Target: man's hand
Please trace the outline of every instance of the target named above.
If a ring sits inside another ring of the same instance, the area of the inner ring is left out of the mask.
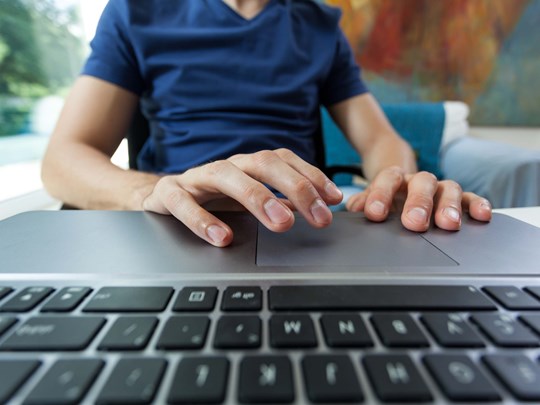
[[[367,218],[376,222],[384,221],[392,209],[402,210],[401,219],[404,226],[411,231],[422,232],[428,229],[432,216],[434,217],[435,225],[446,230],[459,230],[463,212],[468,212],[471,217],[480,221],[491,221],[491,206],[487,200],[472,193],[467,192],[463,193],[460,186],[455,182],[447,180],[439,182],[433,174],[426,172],[407,174],[399,167],[391,167],[381,171],[364,191],[352,196],[347,202],[346,206],[349,211],[364,211]]]
[[[340,190],[317,168],[309,164],[287,149],[280,149],[273,151],[261,151],[256,153],[236,155],[228,159],[215,162],[191,169],[182,174],[165,176],[159,180],[151,194],[142,202],[143,209],[162,214],[172,214],[196,234],[213,245],[221,247],[229,245],[234,237],[231,228],[202,207],[205,203],[226,198],[231,198],[241,204],[269,229],[276,232],[283,232],[291,228],[294,222],[293,210],[298,210],[313,227],[320,228],[330,225],[332,218],[332,214],[327,205],[340,203],[343,196]],[[283,194],[287,200],[276,197],[265,184]]]

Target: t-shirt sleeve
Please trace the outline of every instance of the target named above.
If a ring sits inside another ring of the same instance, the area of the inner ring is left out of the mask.
[[[127,5],[117,0],[110,0],[105,8],[98,24],[95,37],[90,43],[91,53],[82,70],[82,74],[93,76],[117,85],[138,95],[143,92],[144,84],[133,46],[130,40],[128,24],[127,25],[128,15]]]
[[[333,62],[328,75],[323,84],[321,91],[321,103],[327,107],[357,95],[369,92],[361,77],[361,69],[355,61],[352,50],[343,32],[338,27],[338,37]]]

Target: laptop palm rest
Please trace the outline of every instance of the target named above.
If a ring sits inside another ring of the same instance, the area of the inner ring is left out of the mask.
[[[220,217],[231,226],[235,234],[233,245],[223,249],[212,247],[194,235],[174,217],[140,212],[76,211],[25,212],[0,223],[0,277],[28,274],[55,275],[81,275],[97,277],[140,277],[153,279],[157,276],[229,277],[234,274],[267,279],[273,275],[294,275],[305,277],[315,274],[337,277],[338,273],[351,277],[409,275],[513,275],[538,275],[540,271],[539,228],[497,213],[488,225],[464,218],[460,232],[449,232],[434,228],[421,235],[405,230],[396,216],[381,224],[368,222],[362,214],[336,213],[332,225],[324,229],[313,229],[299,215],[293,228],[285,233],[271,233],[252,216],[241,212],[219,213]]]

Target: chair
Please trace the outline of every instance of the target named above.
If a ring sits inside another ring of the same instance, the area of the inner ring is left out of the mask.
[[[399,103],[397,104],[383,104],[382,108],[393,127],[412,147],[416,155],[419,170],[429,171],[442,178],[442,173],[440,169],[439,152],[445,124],[445,111],[443,103]],[[350,167],[358,167],[361,163],[360,157],[347,141],[326,110],[322,110],[322,123],[323,141],[326,159],[324,164],[325,170],[333,175],[333,179],[338,185],[342,186],[351,184],[352,179]]]

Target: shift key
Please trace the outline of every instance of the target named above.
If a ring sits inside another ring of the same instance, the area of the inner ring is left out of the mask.
[[[54,317],[42,316],[30,318],[11,333],[0,346],[0,350],[25,351],[59,351],[82,350],[86,348],[101,328],[105,322],[105,318],[101,317],[74,317],[62,316]]]

